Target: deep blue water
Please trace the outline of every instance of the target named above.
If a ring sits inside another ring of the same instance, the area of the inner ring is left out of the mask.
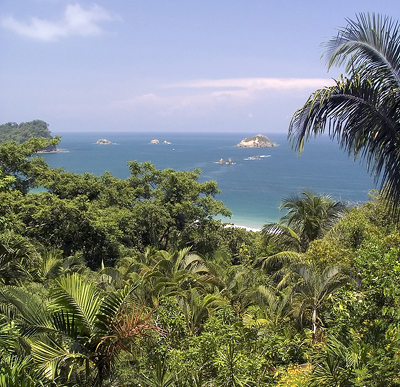
[[[336,199],[347,200],[354,204],[361,203],[368,200],[368,192],[375,187],[373,180],[367,173],[365,168],[342,151],[335,142],[323,137],[306,144],[304,152],[300,157],[292,150],[287,142],[285,134],[265,134],[280,146],[273,148],[239,148],[234,146],[243,139],[252,135],[247,133],[109,133],[61,133],[62,138],[59,148],[65,149],[66,153],[46,154],[44,156],[51,167],[63,167],[69,171],[78,173],[89,172],[99,176],[107,171],[120,178],[126,178],[130,175],[127,165],[128,160],[151,161],[158,169],[171,168],[179,170],[192,170],[199,167],[202,171],[201,180],[216,180],[223,193],[216,198],[234,212],[231,221],[237,224],[257,228],[270,221],[277,221],[282,214],[279,210],[280,199],[306,188],[321,193],[330,194]],[[105,138],[116,144],[110,146],[94,144],[100,138]],[[221,165],[216,162],[222,158],[226,160],[230,157],[235,165]],[[159,139],[160,145],[150,144],[151,139]],[[270,156],[252,160],[247,158],[261,155]],[[162,144],[165,140],[172,144]]]

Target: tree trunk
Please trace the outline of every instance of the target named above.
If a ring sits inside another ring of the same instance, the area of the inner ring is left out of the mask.
[[[316,341],[317,337],[317,308],[314,308],[313,310],[313,314],[312,318],[313,330],[312,339],[313,345]]]

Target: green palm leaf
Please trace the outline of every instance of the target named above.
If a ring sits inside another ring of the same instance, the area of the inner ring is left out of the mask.
[[[31,358],[20,359],[13,357],[2,359],[0,366],[0,387],[40,387],[49,386],[50,384],[45,374],[42,370],[38,370],[32,367],[32,363]]]
[[[16,346],[16,341],[17,337],[16,333],[15,328],[11,327],[9,323],[3,323],[1,324],[0,325],[0,348],[3,350],[7,351],[14,350]]]
[[[262,234],[266,243],[274,242],[279,244],[286,249],[292,249],[299,252],[301,249],[301,241],[299,235],[292,229],[280,223],[270,223],[263,226]]]
[[[396,83],[400,87],[400,50],[399,52],[400,41],[399,24],[390,18],[379,15],[359,14],[354,21],[347,18],[348,26],[340,30],[337,36],[326,43],[327,50],[325,56],[328,60],[329,68],[336,65],[346,64],[346,69],[349,73],[355,68],[365,67],[365,71],[372,74],[377,73],[382,69],[388,70],[388,74]]]
[[[108,332],[110,321],[112,321],[122,309],[126,305],[133,300],[134,294],[134,290],[138,287],[139,283],[130,285],[126,285],[124,288],[114,292],[107,293],[102,302],[99,309],[97,316],[97,320],[96,327],[100,330],[99,334],[107,334]]]
[[[30,293],[27,289],[10,286],[5,286],[0,289],[0,297],[10,305],[12,305],[19,318],[17,320],[17,326],[21,334],[30,337],[38,334],[54,332],[55,330],[51,317],[47,310],[47,307],[39,297]]]
[[[38,362],[52,369],[56,369],[57,363],[62,360],[67,356],[68,356],[69,352],[53,340],[49,339],[48,341],[40,340],[35,340],[31,342],[32,357]]]
[[[64,310],[74,315],[77,323],[83,331],[90,334],[94,331],[95,327],[96,316],[100,308],[102,301],[98,289],[92,284],[84,281],[83,277],[76,273],[73,274],[62,277],[58,280],[58,287],[52,292],[53,301],[50,307],[56,311],[65,309]]]

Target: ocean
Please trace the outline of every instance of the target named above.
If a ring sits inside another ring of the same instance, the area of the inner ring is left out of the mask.
[[[291,148],[287,141],[286,134],[262,133],[280,146],[272,148],[241,148],[234,146],[243,139],[253,135],[248,133],[128,133],[124,132],[92,133],[58,133],[62,138],[59,146],[64,152],[43,154],[48,164],[53,168],[64,167],[65,170],[78,173],[88,172],[98,176],[109,170],[114,176],[124,179],[129,176],[128,161],[135,160],[140,162],[151,161],[158,169],[173,168],[177,170],[192,170],[197,167],[202,170],[200,181],[215,180],[222,192],[218,197],[233,213],[232,217],[226,221],[253,229],[260,229],[265,223],[277,221],[283,214],[279,210],[280,200],[305,188],[317,193],[330,194],[334,199],[347,201],[352,205],[363,204],[368,198],[368,192],[376,187],[371,176],[366,171],[365,166],[356,162],[339,148],[337,143],[324,136],[308,142],[302,155],[298,156]],[[102,138],[112,141],[113,145],[96,145],[96,141]],[[217,163],[221,158],[225,161],[231,158],[233,165]],[[160,144],[149,144],[153,139],[158,139]]]

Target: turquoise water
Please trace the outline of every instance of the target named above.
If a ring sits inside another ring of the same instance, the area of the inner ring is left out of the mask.
[[[282,214],[278,208],[281,199],[305,188],[321,193],[330,194],[336,199],[346,200],[354,204],[362,203],[368,199],[368,193],[375,185],[363,166],[349,157],[327,138],[320,138],[307,143],[304,152],[300,158],[291,149],[284,134],[265,134],[280,146],[273,148],[239,148],[234,146],[250,134],[242,133],[113,133],[61,133],[62,139],[59,148],[66,149],[65,153],[47,154],[43,155],[51,167],[63,167],[69,171],[79,173],[88,172],[99,175],[107,171],[120,178],[127,178],[129,174],[127,164],[128,160],[151,161],[158,169],[171,168],[179,170],[192,170],[199,167],[202,171],[201,180],[216,180],[223,193],[216,198],[234,212],[230,221],[236,224],[259,229],[266,222],[277,221]],[[94,144],[99,138],[105,138],[116,144],[110,146]],[[222,158],[226,160],[230,157],[235,165],[221,165],[217,162]],[[151,139],[159,139],[160,145],[150,144]],[[165,140],[171,144],[162,144]]]

